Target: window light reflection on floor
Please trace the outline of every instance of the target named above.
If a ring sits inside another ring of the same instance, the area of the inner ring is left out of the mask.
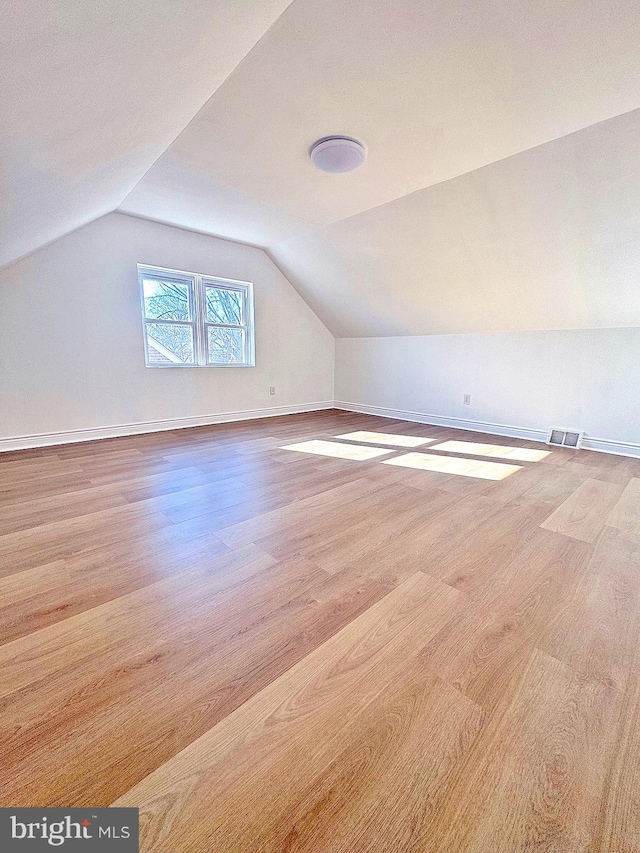
[[[436,456],[422,453],[409,453],[398,457],[381,461],[385,464],[437,472],[497,481],[502,480],[521,469],[521,466],[464,458]]]
[[[474,442],[453,440],[434,445],[431,449],[435,450],[486,456],[529,462],[538,462],[550,455],[550,451],[509,446],[486,444]]]
[[[422,437],[397,434],[390,434],[379,432],[359,431],[349,433],[336,436],[336,438],[387,445],[391,445],[399,447],[416,447],[436,440],[437,439]]]
[[[336,442],[320,440],[313,440],[281,447],[280,449],[288,450],[339,458],[360,461],[364,461],[393,452],[393,451],[378,448],[347,444]]]

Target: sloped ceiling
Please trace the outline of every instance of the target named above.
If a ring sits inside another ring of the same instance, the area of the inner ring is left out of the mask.
[[[15,6],[10,43],[14,58],[1,57],[16,81],[9,102],[10,123],[0,155],[9,200],[2,218],[3,254],[8,260],[112,208],[265,247],[333,332],[340,335],[418,334],[509,329],[640,325],[640,304],[634,288],[640,208],[640,119],[639,6],[629,0],[324,0],[237,2],[101,1],[92,4],[67,1]],[[314,139],[334,133],[356,136],[366,143],[369,157],[361,169],[346,175],[324,175],[312,167],[307,152]],[[34,32],[26,34],[29,17],[36,19]]]
[[[530,330],[630,326],[640,326],[640,109],[461,176],[278,244],[270,250],[275,261],[337,336],[414,335],[509,330]]]
[[[0,0],[0,266],[117,207],[123,199],[291,1],[289,0],[53,0]]]

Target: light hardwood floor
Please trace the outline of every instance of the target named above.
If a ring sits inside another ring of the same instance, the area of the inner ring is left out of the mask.
[[[6,454],[0,458],[0,806],[138,806],[141,810],[141,851],[176,853],[636,853],[640,850],[640,460],[555,448],[541,460],[518,449],[546,450],[538,444],[333,411]],[[314,441],[337,442],[356,456],[363,446],[388,452],[368,460],[338,458],[281,448]],[[430,440],[413,448],[362,438],[355,442],[336,436],[363,430]],[[392,464],[410,452],[435,471]],[[449,450],[437,446],[449,440],[475,443]]]

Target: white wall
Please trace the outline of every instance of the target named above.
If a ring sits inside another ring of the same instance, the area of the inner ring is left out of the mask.
[[[299,407],[333,400],[334,338],[262,250],[115,213],[95,221],[0,272],[0,438],[143,423],[176,418],[192,418],[271,407]],[[210,274],[254,282],[256,337],[256,368],[159,369],[145,368],[136,263]],[[276,385],[276,397],[268,395],[268,385]]]
[[[551,425],[585,430],[589,437],[615,443],[599,449],[634,453],[634,447],[616,447],[615,442],[640,446],[640,328],[619,329],[576,330],[457,335],[337,339],[336,344],[336,401],[365,407],[397,410],[446,420],[458,419],[483,424],[504,426],[503,434],[517,434],[521,430],[546,432]],[[472,394],[472,405],[463,405],[463,394]]]

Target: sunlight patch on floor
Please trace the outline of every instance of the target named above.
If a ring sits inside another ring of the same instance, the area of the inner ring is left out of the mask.
[[[462,453],[494,457],[529,462],[538,462],[550,455],[550,451],[517,447],[451,440],[435,445],[429,449],[458,453]]]
[[[393,465],[421,470],[425,470],[497,481],[502,480],[521,469],[521,466],[462,458],[445,457],[419,453],[409,453],[397,458],[382,460],[383,464]]]
[[[319,455],[359,461],[363,461],[371,459],[393,452],[394,451],[377,448],[346,444],[337,442],[319,440],[308,441],[281,447],[280,449]]]
[[[379,432],[359,431],[349,433],[336,436],[337,438],[355,441],[369,442],[379,444],[391,445],[399,447],[417,447],[434,441],[437,439],[422,437],[397,434],[390,434]]]

